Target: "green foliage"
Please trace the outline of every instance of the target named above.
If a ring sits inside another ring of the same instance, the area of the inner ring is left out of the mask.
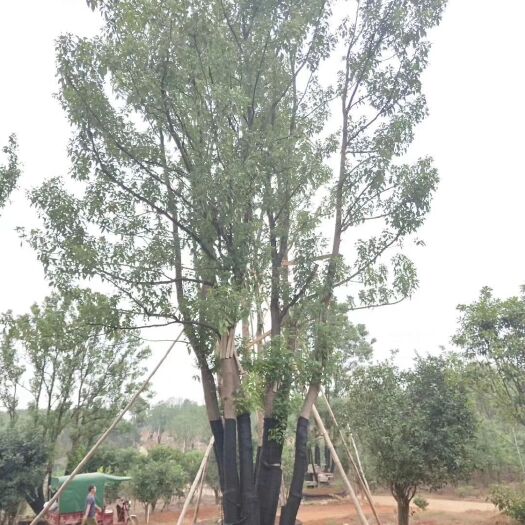
[[[86,472],[103,472],[109,474],[126,476],[135,468],[141,456],[137,449],[131,448],[119,448],[107,446],[100,448],[88,462],[83,470]],[[75,465],[85,456],[86,450],[80,449],[74,459]]]
[[[414,369],[410,371],[401,371],[389,361],[356,371],[350,395],[349,414],[351,427],[355,428],[369,450],[377,476],[383,483],[387,483],[398,501],[404,499],[410,500],[419,486],[437,489],[447,483],[456,481],[468,474],[472,467],[469,455],[470,447],[475,437],[476,423],[463,382],[451,363],[443,358],[431,357],[424,358],[418,357]]]
[[[182,465],[185,472],[187,473],[188,479],[193,480],[197,474],[199,468],[203,458],[203,453],[197,450],[193,450],[184,454],[182,458]]]
[[[0,431],[0,521],[12,525],[21,505],[27,496],[35,493],[42,482],[48,453],[44,444],[37,435],[32,435],[17,428],[12,427]]]
[[[525,524],[525,497],[523,493],[523,488],[519,491],[501,486],[493,488],[490,495],[490,500],[501,512],[514,519],[521,524]]]
[[[416,495],[413,500],[413,504],[420,509],[424,511],[428,506],[429,504],[427,500],[423,497],[419,495]]]
[[[521,296],[502,300],[494,297],[491,288],[485,287],[481,292],[479,299],[470,305],[461,305],[457,307],[461,314],[458,330],[454,338],[455,344],[462,348],[467,359],[480,365],[481,370],[476,373],[483,375],[483,382],[499,401],[499,407],[515,421],[525,425],[525,362],[523,358],[523,350],[525,343],[525,288]]]
[[[220,493],[220,481],[219,476],[216,459],[214,455],[212,455],[209,460],[206,473],[206,483],[214,492],[216,500],[216,503],[219,503]]]
[[[2,148],[2,151],[7,158],[7,165],[0,165],[0,209],[4,206],[11,193],[15,188],[20,175],[20,171],[18,159],[18,146],[15,135],[11,135],[8,141],[8,145]]]
[[[161,462],[167,462],[172,461],[180,465],[185,472],[188,479],[193,480],[196,475],[203,457],[203,453],[199,451],[195,450],[187,452],[183,452],[178,449],[162,445],[151,449],[148,456],[152,461]]]
[[[134,496],[137,500],[142,502],[146,508],[150,507],[153,512],[155,509],[159,500],[163,500],[165,504],[168,504],[176,493],[180,493],[189,479],[188,473],[184,469],[180,462],[175,459],[176,454],[169,454],[168,449],[164,449],[156,453],[154,448],[151,455],[139,459],[138,463],[131,472],[132,479],[132,488]]]
[[[422,2],[378,0],[361,5],[334,30],[329,22],[337,2],[287,0],[283,2],[251,1],[178,2],[127,0],[99,4],[106,24],[100,36],[90,39],[64,35],[57,44],[60,100],[75,131],[70,147],[73,177],[79,182],[76,194],[68,193],[62,181],[53,178],[32,193],[32,201],[43,221],[42,229],[27,233],[52,281],[62,287],[77,279],[98,276],[123,293],[123,302],[139,316],[186,323],[187,334],[201,364],[212,353],[216,337],[245,316],[259,296],[273,295],[272,306],[282,322],[292,308],[310,302],[296,317],[309,326],[318,320],[326,294],[338,286],[352,285],[349,308],[389,304],[410,295],[418,284],[413,264],[401,253],[391,253],[424,222],[438,179],[430,159],[424,158],[411,165],[399,161],[413,139],[415,126],[427,115],[420,79],[428,57],[427,29],[438,23],[446,1],[428,0]],[[338,237],[352,229],[356,243],[347,260],[322,258],[332,237],[322,234],[326,221],[337,223]],[[344,98],[345,143],[325,128],[334,96]],[[331,86],[322,86],[319,78],[320,66],[331,60],[340,71]],[[339,142],[343,145],[342,173],[333,172],[327,165]],[[322,354],[304,360],[324,367],[332,346],[326,342]],[[333,334],[332,324],[318,323],[318,337]],[[282,262],[292,254],[296,262],[291,270],[283,270]],[[339,64],[340,47],[348,47],[346,63]],[[324,279],[330,273],[330,290]],[[282,347],[290,351],[288,338]]]
[[[308,205],[318,180],[327,173],[311,137],[324,119],[327,96],[319,89],[306,94],[292,115],[291,89],[293,59],[313,68],[328,44],[324,39],[329,12],[320,0],[306,4],[293,0],[277,7],[271,3],[178,3],[128,0],[124,2],[109,2],[103,10],[107,24],[101,37],[90,40],[64,36],[57,47],[62,104],[77,132],[70,147],[74,176],[85,190],[77,197],[64,192],[62,183],[54,179],[33,193],[33,202],[42,212],[46,233],[33,231],[30,237],[51,277],[59,284],[66,284],[70,277],[98,275],[125,291],[138,315],[160,316],[177,322],[182,314],[190,323],[187,328],[196,352],[207,355],[213,347],[211,339],[240,319],[262,274],[247,270],[256,258],[267,265],[268,257],[267,227],[261,217],[263,201],[276,210],[287,197],[274,193],[266,180],[285,171],[294,175],[287,183],[297,187],[292,200],[298,211],[309,216]],[[170,299],[175,281],[181,286],[177,289],[178,309]],[[179,253],[186,255],[191,267],[182,269]],[[166,277],[178,263],[176,281]],[[201,285],[208,286],[205,299],[200,292]],[[107,95],[106,86],[111,88],[113,98]],[[201,330],[191,331],[194,322]]]
[[[205,443],[209,439],[210,433],[205,407],[188,400],[178,401],[169,400],[157,404],[148,411],[144,418],[144,425],[152,431],[162,433],[167,432],[175,441],[180,449],[185,451],[190,450],[195,447],[198,443]]]
[[[119,332],[107,327],[116,324],[120,316],[114,299],[97,293],[79,289],[72,289],[63,294],[55,293],[45,299],[41,305],[33,305],[30,313],[15,317],[10,311],[2,316],[3,331],[0,341],[0,364],[3,373],[0,377],[0,403],[6,408],[13,424],[18,416],[18,403],[21,387],[30,395],[28,414],[33,432],[49,447],[48,467],[51,472],[58,447],[59,440],[66,429],[72,442],[68,466],[70,470],[81,451],[88,449],[114,416],[135,386],[136,381],[142,373],[144,360],[149,356],[149,350],[144,347],[135,333]],[[41,494],[37,507],[43,503]]]
[[[490,380],[486,378],[486,374],[489,370],[479,370],[478,365],[469,365],[469,369],[465,379],[469,387],[471,399],[479,421],[476,440],[472,446],[471,455],[474,467],[475,480],[482,482],[485,486],[495,483],[510,482],[522,479],[523,473],[519,453],[525,449],[525,430],[521,425],[516,426],[514,420],[509,420],[508,412],[501,410],[501,401],[494,393],[490,386]]]

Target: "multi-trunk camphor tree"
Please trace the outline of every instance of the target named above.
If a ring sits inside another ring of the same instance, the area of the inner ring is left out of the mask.
[[[100,294],[75,289],[64,295],[53,294],[40,305],[34,305],[29,314],[14,316],[9,312],[1,317],[3,328],[0,341],[0,363],[2,367],[0,402],[9,412],[13,427],[17,418],[20,390],[24,390],[25,397],[30,396],[28,411],[33,431],[48,448],[47,475],[51,475],[57,454],[57,442],[63,432],[67,431],[71,441],[70,458],[76,458],[78,449],[87,449],[110,422],[144,370],[142,366],[150,351],[144,348],[136,334],[117,332],[106,327],[117,315],[114,300]],[[27,501],[36,512],[40,511],[45,501],[42,479],[34,488],[34,493],[27,495]]]
[[[419,80],[428,56],[427,30],[439,22],[445,0],[341,2],[320,0],[230,1],[109,0],[89,3],[101,12],[105,23],[100,36],[90,39],[62,36],[57,47],[60,99],[75,131],[70,147],[74,188],[55,178],[34,191],[31,198],[43,221],[43,228],[28,235],[54,284],[66,288],[73,280],[104,279],[122,294],[122,306],[142,324],[182,324],[199,368],[222,486],[225,523],[274,524],[281,480],[282,435],[288,416],[291,384],[301,393],[308,392],[298,421],[295,468],[288,502],[280,517],[283,525],[294,522],[301,498],[308,420],[322,381],[330,375],[333,350],[345,342],[340,330],[350,309],[395,303],[412,293],[417,282],[411,261],[395,250],[418,229],[428,210],[438,177],[427,158],[408,165],[401,161],[426,110]],[[259,462],[254,466],[249,414],[258,406],[264,416]],[[269,325],[269,340],[253,347],[246,343],[251,311],[260,333]],[[337,288],[354,287],[350,301],[335,300]],[[242,345],[234,337],[240,323],[244,325]],[[115,327],[132,328],[119,321]]]
[[[357,430],[369,453],[378,480],[388,485],[398,505],[398,525],[409,525],[409,506],[418,488],[437,489],[450,482],[457,481],[467,474],[472,466],[470,454],[476,433],[476,422],[469,399],[464,378],[446,359],[433,357],[422,358],[418,356],[414,370],[402,371],[390,362],[363,368],[355,372],[348,400],[348,418],[353,428]]]

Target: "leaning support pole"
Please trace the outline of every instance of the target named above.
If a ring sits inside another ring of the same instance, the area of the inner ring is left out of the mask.
[[[199,485],[199,490],[193,518],[192,525],[195,525],[197,522],[200,506],[202,498],[203,489],[205,484],[207,472],[209,461],[209,456],[208,456],[202,473]]]
[[[69,476],[67,480],[61,485],[53,497],[47,503],[37,516],[31,521],[30,525],[36,525],[40,519],[44,516],[69,485],[76,475],[80,473],[84,467],[111,432],[121,420],[148,385],[152,378],[161,366],[183,334],[185,330],[181,330],[178,336],[172,343],[162,358],[141,386],[133,396],[121,412],[117,416],[106,431],[101,436]]]
[[[347,444],[342,431],[337,421],[327,398],[323,391],[322,396],[325,401],[328,411],[339,433],[343,445],[347,453],[349,459],[356,473],[357,477],[373,513],[376,521],[378,525],[382,525],[379,517],[375,508],[370,490],[360,462],[356,444],[352,436],[351,437],[353,446],[356,453],[357,460],[357,464],[352,455]]]
[[[210,439],[209,443],[201,463],[198,471],[187,495],[181,512],[177,521],[177,525],[182,525],[184,518],[189,506],[193,496],[198,486],[202,476],[203,476],[203,472],[208,460],[208,457],[213,447],[214,440],[213,435]]]
[[[367,480],[365,476],[363,467],[360,458],[358,449],[354,438],[352,434],[350,434],[350,437],[354,451],[356,455],[357,464],[359,468],[359,471],[369,493],[371,494],[371,493]]]
[[[330,450],[334,461],[337,467],[356,509],[360,521],[362,525],[369,525],[369,524],[353,488],[340,461],[339,457],[335,449],[328,433],[314,404],[312,407],[312,413],[319,429],[323,435],[326,443]]]

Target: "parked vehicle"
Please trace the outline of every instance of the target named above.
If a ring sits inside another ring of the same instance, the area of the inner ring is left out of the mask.
[[[132,478],[111,475],[102,473],[87,473],[76,475],[59,499],[57,505],[49,511],[47,519],[50,525],[80,525],[86,508],[86,500],[89,486],[93,485],[97,487],[96,503],[103,510],[96,513],[97,525],[138,525],[138,520],[136,516],[130,513],[130,502],[126,499],[118,498],[116,504],[116,514],[111,507],[105,506],[106,485],[111,484],[119,484]],[[68,476],[52,478],[51,488],[54,493],[70,477]]]

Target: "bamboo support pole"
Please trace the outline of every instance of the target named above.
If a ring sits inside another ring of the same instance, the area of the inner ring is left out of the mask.
[[[330,450],[331,454],[347,489],[353,502],[360,521],[362,525],[369,525],[369,524],[353,488],[348,478],[333,444],[328,433],[314,404],[312,408],[312,413],[319,429],[324,436],[325,442]]]
[[[350,435],[351,442],[356,456],[357,464],[362,477],[368,491],[371,495],[371,493],[367,480],[365,476],[363,467],[360,458],[359,452],[354,438],[352,432]]]
[[[198,497],[194,513],[192,524],[195,525],[197,521],[203,490],[205,483],[208,468],[209,460],[209,455],[206,460],[204,468],[202,472],[199,488]]]
[[[148,385],[153,377],[170,353],[185,331],[182,329],[178,336],[172,343],[166,352],[141,386],[132,397],[121,412],[115,418],[109,427],[101,436],[76,467],[69,476],[67,480],[60,486],[54,496],[47,503],[44,507],[31,522],[30,525],[36,525],[41,518],[46,514],[51,507],[59,498],[74,478],[78,475],[100,446],[107,438],[111,432],[121,420]]]
[[[214,440],[213,435],[210,440],[207,448],[201,463],[198,471],[187,495],[180,515],[177,521],[177,525],[182,525],[186,513],[190,504],[192,498],[196,490],[206,464],[207,464],[208,458],[213,446]]]
[[[322,391],[322,395],[330,415],[339,433],[343,445],[350,461],[356,473],[359,482],[374,515],[377,525],[382,525],[382,524],[375,508],[370,490],[360,462],[356,444],[352,436],[351,437],[353,446],[356,453],[357,463],[354,459],[344,437],[344,435],[337,421],[327,398]]]

